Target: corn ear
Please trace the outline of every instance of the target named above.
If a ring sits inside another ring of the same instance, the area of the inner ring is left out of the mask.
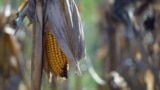
[[[79,65],[79,60],[80,60],[85,57],[85,50],[84,35],[81,23],[80,16],[79,14],[75,3],[74,0],[59,0],[57,1],[53,0],[52,2],[48,1],[46,4],[46,12],[44,16],[44,21],[47,21],[50,25],[49,24],[50,29],[49,31],[53,33],[56,38],[61,49],[65,54],[67,57],[69,62],[75,67],[76,71],[75,73],[79,76],[83,75],[81,73],[81,71]]]
[[[47,32],[46,39],[47,37],[46,42],[46,50],[48,63],[50,67],[52,72],[53,72],[55,76],[60,77],[68,78],[67,77],[67,66],[68,68],[67,63],[67,58],[65,54],[64,54],[59,46],[57,41],[55,37],[56,36],[53,36],[51,32]]]

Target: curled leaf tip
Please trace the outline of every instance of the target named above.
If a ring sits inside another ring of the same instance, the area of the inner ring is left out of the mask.
[[[79,63],[77,63],[75,74],[78,76],[82,76],[81,69],[80,71]]]

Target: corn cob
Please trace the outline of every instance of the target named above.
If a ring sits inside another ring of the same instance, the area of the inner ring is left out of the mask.
[[[63,77],[67,78],[67,74],[68,64],[66,55],[65,55],[59,46],[57,41],[54,35],[53,36],[51,32],[47,32],[46,37],[47,38],[46,41],[46,50],[48,62],[51,69],[55,76]]]

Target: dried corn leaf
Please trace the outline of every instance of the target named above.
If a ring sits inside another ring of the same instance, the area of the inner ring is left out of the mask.
[[[77,9],[77,8],[73,0],[66,0],[63,2],[59,0],[58,1],[54,0],[48,0],[48,2],[46,4],[45,21],[48,22],[49,22],[49,27],[52,28],[51,31],[52,33],[56,38],[62,50],[66,55],[72,64],[76,67],[77,71],[77,74],[81,74],[80,71],[78,63],[78,59],[79,60],[84,57],[85,53],[84,41],[83,32],[79,15]]]

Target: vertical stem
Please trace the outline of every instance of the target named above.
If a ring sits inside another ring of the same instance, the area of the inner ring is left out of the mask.
[[[110,70],[108,71],[115,71],[117,69],[118,63],[118,45],[116,37],[117,39],[116,35],[117,37],[116,32],[116,28],[111,25],[109,25],[108,29],[107,27],[107,31],[108,35],[107,33],[109,40],[108,38],[109,42],[109,54],[110,66]]]
[[[43,18],[42,13],[42,1],[40,0],[36,0],[36,7],[35,12],[36,10],[37,21],[35,21],[33,27],[34,25],[34,36],[33,40],[34,38],[33,45],[34,43],[33,50],[32,65],[31,81],[31,90],[40,90],[41,86],[42,68],[42,54],[43,50],[42,47],[43,49],[42,41],[43,35],[42,37],[43,29],[42,24],[43,26],[42,19],[43,21],[42,16]]]

